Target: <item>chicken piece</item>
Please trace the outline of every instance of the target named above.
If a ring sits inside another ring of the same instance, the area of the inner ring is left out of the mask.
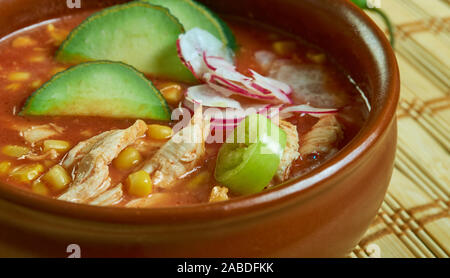
[[[297,127],[290,123],[285,121],[280,121],[280,128],[287,134],[286,146],[284,151],[278,168],[275,177],[278,181],[282,182],[286,180],[289,176],[292,163],[300,156],[299,149],[299,138],[297,130]]]
[[[167,189],[172,187],[176,184],[178,179],[190,171],[201,162],[205,152],[205,142],[210,131],[209,127],[210,123],[209,119],[203,119],[202,111],[196,111],[189,125],[176,134],[156,152],[156,154],[148,161],[144,165],[141,169],[150,174],[154,186]]]
[[[122,184],[121,183],[106,191],[97,197],[89,203],[90,205],[103,206],[110,206],[116,204],[120,202],[123,196]]]
[[[139,139],[130,147],[133,147],[142,153],[150,154],[154,153],[164,145],[165,141],[161,140],[153,140],[146,138],[142,138],[144,139]]]
[[[86,140],[79,143],[71,149],[64,160],[62,164],[63,167],[68,168],[72,167],[75,163],[77,161],[89,153],[95,144],[103,140],[107,137],[110,136],[116,132],[116,131],[112,130],[114,131],[109,131],[105,132]]]
[[[126,207],[131,208],[141,208],[160,207],[167,206],[169,205],[172,198],[170,193],[155,193],[143,198],[139,198],[131,201],[126,204]]]
[[[97,198],[111,187],[111,180],[109,176],[109,165],[112,161],[123,149],[132,144],[140,137],[144,135],[147,129],[145,122],[138,120],[134,125],[127,129],[109,131],[82,142],[80,143],[71,150],[62,164],[66,169],[74,165],[74,179],[65,193],[57,199],[78,203],[99,203]],[[111,195],[115,195],[110,192]]]
[[[34,161],[40,161],[45,159],[54,160],[58,158],[59,157],[59,153],[56,150],[52,149],[40,155],[33,153],[31,153],[24,156],[27,159]]]
[[[63,133],[64,130],[65,129],[54,124],[44,124],[46,125],[34,126],[24,129],[21,130],[21,136],[29,143],[33,145],[34,144],[38,142],[52,137]]]
[[[229,189],[225,187],[217,186],[215,186],[211,191],[209,201],[210,203],[217,202],[225,201],[229,199],[228,194]]]
[[[324,117],[320,119],[304,137],[302,141],[302,145],[300,148],[300,154],[305,157],[311,154],[327,154],[335,151],[336,143],[343,139],[343,132],[341,126],[334,115],[330,115]]]

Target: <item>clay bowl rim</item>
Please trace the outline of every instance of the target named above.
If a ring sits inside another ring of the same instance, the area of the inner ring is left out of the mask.
[[[391,73],[380,86],[381,94],[386,96],[383,102],[383,107],[375,109],[372,103],[372,109],[364,127],[360,131],[339,153],[306,175],[288,181],[281,186],[253,195],[238,197],[222,203],[208,203],[176,207],[139,209],[135,208],[111,207],[98,207],[87,205],[70,203],[38,195],[0,182],[0,198],[27,208],[46,213],[70,218],[113,223],[157,224],[191,222],[199,221],[203,222],[232,217],[241,217],[266,212],[284,205],[292,204],[292,200],[297,204],[322,192],[334,184],[326,181],[334,179],[338,179],[343,170],[356,164],[364,154],[370,151],[386,132],[394,118],[399,97],[399,74],[396,59],[392,49],[384,34],[368,16],[353,4],[343,0],[339,4],[359,22],[363,22],[371,36],[381,45],[383,62],[378,64],[380,72],[385,71]]]

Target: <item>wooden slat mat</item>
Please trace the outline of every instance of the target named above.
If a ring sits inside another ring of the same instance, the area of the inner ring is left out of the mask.
[[[394,174],[386,197],[376,218],[363,239],[349,257],[441,257],[448,258],[450,254],[450,220],[449,216],[450,170],[450,0],[380,0],[382,9],[388,14],[396,27],[396,50],[401,76],[401,98],[398,110],[399,138]],[[368,13],[382,29],[387,31],[383,22],[377,15]]]

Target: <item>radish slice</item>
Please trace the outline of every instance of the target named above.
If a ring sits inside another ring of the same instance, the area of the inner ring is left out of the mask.
[[[277,80],[267,77],[263,76],[252,70],[250,70],[250,72],[256,83],[257,82],[258,82],[266,84],[278,90],[282,93],[286,95],[290,95],[293,91],[293,89],[287,84]]]
[[[200,85],[191,87],[187,90],[186,97],[189,100],[191,100],[196,103],[202,104],[203,106],[212,107],[227,108],[242,109],[242,108],[239,102],[233,99],[224,96],[209,86],[207,85]]]
[[[308,114],[315,117],[319,117],[331,114],[335,114],[340,110],[336,109],[322,108],[317,108],[307,105],[297,105],[295,106],[289,106],[282,109],[281,109],[280,113],[280,117],[283,118],[288,118],[292,116],[292,113],[297,113]]]
[[[288,95],[292,92],[290,86],[282,82],[261,75],[250,69],[251,77],[246,76],[237,71],[236,67],[233,63],[232,52],[220,41],[208,32],[198,28],[194,28],[179,37],[177,44],[179,55],[184,64],[194,73],[197,78],[204,81],[212,88],[227,97],[236,94],[252,99],[256,99],[270,103],[280,103],[291,104],[292,102]]]
[[[233,63],[233,58],[232,51],[226,47],[223,43],[214,36],[208,32],[199,28],[194,28],[179,36],[177,43],[178,53],[182,61],[193,73],[197,77],[202,78],[204,74],[208,72],[209,70],[203,58],[204,51],[207,51],[207,55],[210,56],[219,57],[229,62]]]
[[[235,94],[243,96],[248,98],[253,99],[263,100],[269,102],[277,102],[277,99],[272,95],[265,95],[255,90],[252,91],[247,88],[250,85],[243,86],[241,82],[247,83],[247,81],[243,80],[240,82],[230,81],[230,80],[214,74],[205,74],[207,84],[222,93],[228,96]]]

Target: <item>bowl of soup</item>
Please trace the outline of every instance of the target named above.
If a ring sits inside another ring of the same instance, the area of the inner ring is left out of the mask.
[[[384,35],[366,15],[347,0],[213,1],[172,0],[116,1],[45,1],[0,1],[0,168],[0,255],[5,256],[42,256],[63,257],[76,254],[87,257],[344,257],[351,251],[375,217],[383,199],[392,173],[396,141],[395,110],[399,95],[399,76],[395,57]]]

